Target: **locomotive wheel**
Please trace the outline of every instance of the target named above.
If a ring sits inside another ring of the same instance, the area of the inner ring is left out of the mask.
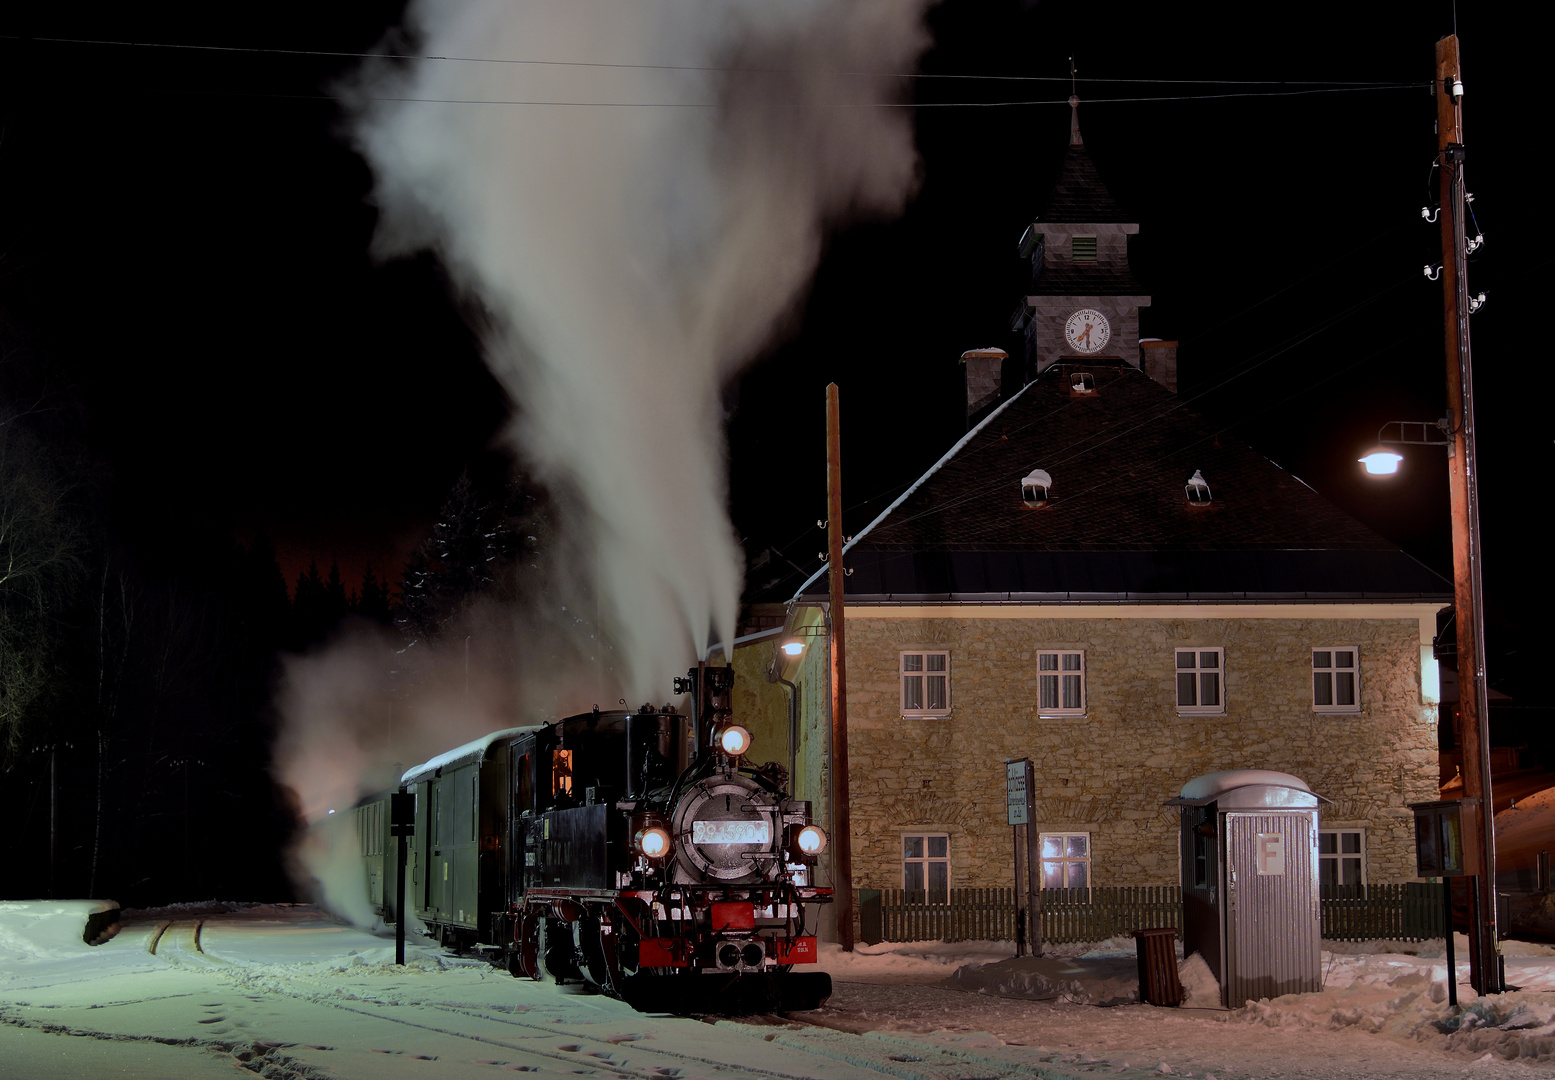
[[[576,925],[577,946],[581,954],[583,973],[589,983],[602,992],[617,993],[613,988],[617,983],[611,977],[614,958],[614,944],[603,931],[605,923],[601,916],[592,913],[580,919]]]
[[[570,932],[566,926],[553,919],[543,917],[537,920],[537,973],[534,977],[537,981],[561,984],[573,979],[581,978],[572,944]]]
[[[515,923],[515,940],[508,945],[509,970],[516,977],[528,977],[537,981],[544,978],[543,951],[540,947],[540,930],[545,918],[540,913],[526,906],[522,911]]]

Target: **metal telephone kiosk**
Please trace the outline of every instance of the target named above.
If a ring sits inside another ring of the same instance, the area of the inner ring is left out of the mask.
[[[1222,1003],[1234,1009],[1249,1000],[1321,990],[1321,924],[1319,894],[1318,809],[1323,800],[1295,775],[1267,770],[1227,770],[1188,780],[1178,797],[1167,802],[1181,808],[1184,955],[1199,952],[1220,982]]]

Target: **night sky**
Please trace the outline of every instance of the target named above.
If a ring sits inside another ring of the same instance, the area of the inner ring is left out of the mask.
[[[1053,180],[1067,140],[1070,55],[1078,68],[1085,142],[1116,198],[1142,226],[1131,247],[1134,268],[1154,296],[1141,333],[1180,341],[1182,392],[1199,409],[1435,568],[1449,569],[1445,469],[1425,450],[1390,487],[1363,480],[1354,461],[1385,420],[1433,420],[1444,411],[1440,292],[1419,271],[1437,256],[1437,228],[1422,221],[1434,151],[1433,42],[1454,28],[1448,3],[1266,5],[1084,5],[964,0],[935,7],[925,74],[1026,76],[1054,80],[920,79],[914,85],[923,186],[903,219],[846,227],[833,238],[806,306],[730,392],[731,513],[749,552],[774,545],[808,570],[816,565],[824,503],[823,386],[841,384],[849,533],[863,525],[962,432],[959,353],[991,344],[1018,352],[1007,322],[1026,281],[1015,243]],[[506,467],[497,439],[511,404],[485,370],[467,321],[434,259],[374,263],[369,171],[346,143],[330,88],[357,60],[230,49],[361,51],[384,47],[398,4],[249,6],[8,5],[0,21],[0,305],[11,346],[26,357],[7,394],[37,393],[61,414],[51,424],[84,442],[111,495],[115,524],[144,557],[174,564],[199,549],[269,535],[290,581],[311,561],[339,561],[349,582],[370,562],[393,577],[462,469],[490,475]],[[1507,14],[1461,13],[1469,187],[1487,244],[1471,263],[1470,286],[1491,300],[1474,318],[1493,680],[1511,678],[1548,632],[1538,624],[1544,545],[1530,524],[1552,465],[1544,298],[1549,274],[1538,173],[1527,167],[1533,38]],[[184,49],[81,43],[87,40],[221,47]],[[1338,83],[1417,84],[1327,93]]]

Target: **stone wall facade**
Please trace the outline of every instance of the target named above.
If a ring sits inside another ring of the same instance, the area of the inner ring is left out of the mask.
[[[851,802],[855,888],[901,888],[903,833],[947,833],[952,887],[1003,886],[1010,883],[1012,836],[1005,819],[1004,760],[1029,756],[1035,762],[1038,829],[1090,834],[1092,885],[1169,885],[1178,882],[1177,809],[1163,806],[1192,777],[1228,768],[1275,769],[1299,776],[1331,803],[1321,810],[1321,827],[1365,829],[1367,881],[1392,883],[1414,879],[1411,803],[1437,798],[1435,671],[1421,674],[1434,624],[1434,604],[1132,607],[1128,608],[850,608],[847,614]],[[801,689],[801,763],[796,792],[814,801],[826,821],[829,708],[826,654],[823,641],[794,670]],[[911,649],[944,649],[950,652],[950,715],[902,717],[898,656]],[[1173,652],[1189,647],[1224,649],[1224,715],[1178,715]],[[1037,711],[1037,653],[1044,648],[1085,651],[1086,711],[1081,717],[1047,717]],[[1346,714],[1318,713],[1312,702],[1312,648],[1357,647],[1360,655],[1360,711]]]

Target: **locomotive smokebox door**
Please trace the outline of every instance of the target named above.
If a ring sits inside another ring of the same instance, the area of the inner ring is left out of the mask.
[[[390,819],[390,836],[409,836],[414,834],[415,806],[415,795],[409,792],[391,793]]]

